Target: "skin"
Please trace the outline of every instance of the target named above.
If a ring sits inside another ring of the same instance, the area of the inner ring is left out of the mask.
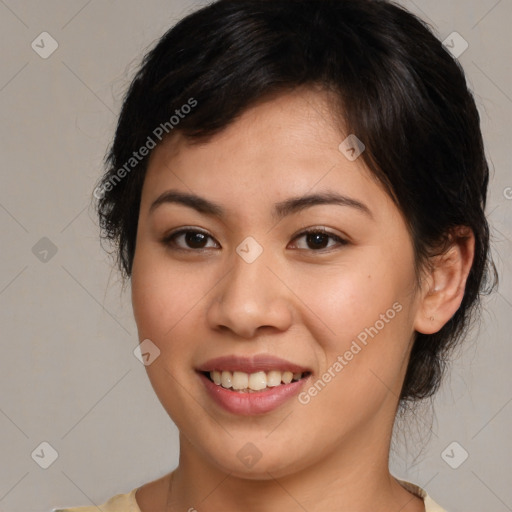
[[[328,95],[316,89],[300,89],[259,103],[206,143],[191,145],[178,132],[152,152],[143,188],[132,276],[132,302],[140,340],[150,339],[162,352],[146,369],[155,393],[180,431],[180,458],[169,493],[169,474],[142,486],[135,495],[142,512],[154,510],[246,511],[348,510],[362,512],[424,512],[423,501],[404,489],[389,473],[388,460],[393,423],[415,331],[430,333],[438,331],[459,308],[473,256],[474,237],[458,238],[417,287],[412,242],[400,211],[359,159],[350,162],[337,148],[346,136],[334,122]],[[209,398],[194,368],[211,358],[226,355],[271,354],[312,369],[311,385],[349,349],[352,341],[398,301],[402,308],[307,405],[293,398],[269,413],[247,418],[224,411]],[[330,204],[316,205],[277,220],[271,216],[273,205],[288,198],[333,190],[362,202],[371,210],[371,216],[353,207]],[[182,204],[164,203],[150,211],[151,203],[169,189],[195,194],[219,204],[227,211],[224,218],[202,213]],[[166,244],[163,237],[180,227],[207,232],[202,251],[187,244],[183,235]],[[250,265],[234,250],[249,235],[261,245],[263,253]],[[316,248],[301,231],[321,227],[349,242],[343,245],[331,238],[322,238],[325,248]],[[249,441],[263,454],[252,468],[245,467],[236,454]]]

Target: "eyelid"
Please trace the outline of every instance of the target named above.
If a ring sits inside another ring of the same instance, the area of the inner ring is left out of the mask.
[[[216,245],[220,245],[213,236],[203,229],[192,226],[183,226],[165,234],[160,241],[166,246],[170,246],[174,241],[173,239],[188,232],[199,233],[204,235],[208,238],[215,241]],[[190,252],[199,252],[207,250],[212,248],[205,247],[207,248],[193,249],[194,248],[181,247],[175,244],[173,244],[172,250],[180,250]]]
[[[208,239],[213,240],[216,244],[220,246],[219,242],[216,241],[214,237],[205,230],[192,226],[183,226],[165,234],[161,239],[161,242],[166,246],[172,246],[172,250],[178,250],[190,252],[199,252],[208,251],[212,247],[196,248],[180,247],[174,243],[174,239],[181,235],[185,234],[189,232],[204,234]],[[311,227],[301,229],[291,237],[291,243],[310,234],[322,233],[326,235],[337,242],[338,247],[347,245],[350,243],[347,237],[335,233],[322,226],[315,226]],[[315,253],[329,252],[337,247],[330,247],[317,249],[297,249],[300,251],[307,251]]]
[[[304,228],[297,232],[297,234],[292,237],[292,242],[300,238],[309,234],[321,233],[327,235],[332,239],[336,240],[337,244],[343,246],[347,245],[350,243],[347,237],[340,235],[328,230],[322,226]],[[316,250],[310,249],[302,249],[300,250],[320,253],[323,252],[327,252],[331,250],[336,247],[329,248],[325,248]]]

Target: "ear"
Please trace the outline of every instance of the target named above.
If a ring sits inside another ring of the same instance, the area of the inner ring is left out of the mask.
[[[431,267],[425,276],[422,288],[420,303],[416,313],[414,325],[415,330],[421,333],[430,334],[437,332],[449,321],[459,308],[463,298],[467,278],[473,262],[475,241],[473,232],[469,227],[459,226],[451,231],[449,237],[450,243],[446,251],[431,258]]]

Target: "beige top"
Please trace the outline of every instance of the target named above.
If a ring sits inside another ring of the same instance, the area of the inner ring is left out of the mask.
[[[99,509],[103,512],[141,512],[135,498],[135,494],[138,488],[135,488],[128,493],[115,495],[102,504],[98,507],[94,506],[84,506],[68,508],[53,509],[51,512],[98,512]],[[401,484],[406,489],[424,500],[425,508],[425,512],[448,512],[434,502],[423,489],[416,485],[407,481],[397,479]]]

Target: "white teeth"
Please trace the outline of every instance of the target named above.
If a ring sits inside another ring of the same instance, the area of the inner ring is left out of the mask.
[[[256,373],[250,374],[248,381],[248,388],[254,390],[261,390],[267,388],[267,377],[265,372],[261,371]]]
[[[293,378],[293,373],[289,371],[286,371],[282,373],[282,382],[286,384],[292,382]]]
[[[221,375],[221,383],[222,387],[226,388],[230,388],[232,385],[232,373],[227,371],[223,371]]]
[[[273,387],[277,386],[281,384],[281,372],[279,371],[269,371],[267,374],[267,386],[269,387]]]
[[[267,372],[260,371],[250,374],[238,371],[233,372],[227,371],[218,371],[216,370],[209,373],[211,379],[214,383],[227,389],[231,388],[238,391],[258,391],[284,384],[288,384],[301,379],[303,375],[302,373],[295,373],[288,371],[283,372],[274,370]]]
[[[238,390],[246,389],[248,387],[249,381],[249,376],[248,374],[243,372],[236,371],[233,373],[232,384],[233,389]]]

